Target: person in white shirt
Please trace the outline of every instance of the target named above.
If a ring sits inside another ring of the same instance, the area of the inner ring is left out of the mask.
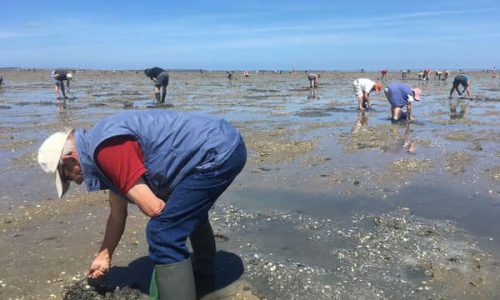
[[[320,74],[310,73],[308,74],[308,78],[310,85],[311,90],[313,88],[314,88],[318,87],[319,81],[321,75]]]
[[[363,78],[358,78],[353,83],[354,89],[358,102],[358,110],[362,111],[371,107],[369,98],[369,94],[373,91],[381,92],[383,85],[379,82],[375,82],[369,79]]]

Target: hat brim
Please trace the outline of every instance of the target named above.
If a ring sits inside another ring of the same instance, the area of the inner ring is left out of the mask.
[[[70,185],[70,182],[62,179],[59,173],[59,170],[56,170],[55,175],[55,179],[56,187],[58,194],[60,200],[67,191]]]

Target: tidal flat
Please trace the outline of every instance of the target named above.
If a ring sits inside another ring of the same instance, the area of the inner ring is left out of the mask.
[[[226,119],[241,131],[250,153],[246,168],[217,202],[210,215],[217,239],[217,291],[213,299],[496,299],[500,298],[500,91],[500,81],[483,72],[470,72],[472,99],[448,98],[454,73],[448,81],[418,81],[414,72],[402,81],[398,72],[390,72],[384,83],[399,81],[423,89],[423,100],[412,106],[417,122],[393,124],[389,121],[390,107],[383,93],[371,93],[372,111],[358,113],[352,83],[358,77],[377,79],[378,73],[322,72],[319,88],[310,91],[305,72],[250,74],[249,78],[237,73],[229,81],[225,72],[171,72],[167,96],[168,106],[153,106],[153,84],[140,72],[78,71],[71,85],[71,100],[56,102],[48,70],[29,71],[2,70],[4,81],[0,89],[0,220],[0,262],[3,271],[0,275],[0,299],[146,299],[151,270],[144,230],[147,220],[137,208],[131,206],[126,230],[113,258],[113,266],[106,278],[97,284],[87,283],[84,276],[101,242],[108,213],[107,192],[87,193],[84,187],[73,184],[65,199],[57,200],[52,178],[41,171],[36,162],[36,152],[43,140],[54,131],[70,128],[88,128],[103,117],[126,110],[171,109],[215,115]]]

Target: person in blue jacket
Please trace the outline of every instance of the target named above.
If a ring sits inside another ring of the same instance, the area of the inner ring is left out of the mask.
[[[416,87],[412,88],[404,84],[400,83],[391,83],[383,90],[391,106],[391,120],[395,122],[399,121],[404,115],[402,112],[402,108],[406,106],[406,119],[410,121],[414,120],[412,113],[412,103],[415,101],[420,101],[422,92],[420,88]]]
[[[145,232],[149,248],[149,255],[155,266],[151,283],[150,294],[153,299],[196,299],[215,289],[215,240],[208,216],[208,211],[241,171],[246,163],[247,154],[244,140],[238,131],[223,119],[190,113],[171,111],[141,111],[123,113],[103,119],[89,130],[78,129],[53,134],[43,142],[38,152],[38,162],[44,171],[54,174],[59,198],[67,191],[71,181],[78,184],[85,183],[88,191],[109,190],[110,211],[101,248],[91,265],[88,276],[92,278],[99,278],[105,275],[109,270],[113,253],[119,242],[124,231],[128,203],[136,204],[150,219]],[[194,254],[194,271],[186,244],[186,238],[190,238]]]

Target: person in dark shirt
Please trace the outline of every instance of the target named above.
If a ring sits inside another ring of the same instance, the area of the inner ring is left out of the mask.
[[[68,97],[66,96],[64,82],[65,80],[67,83],[67,87],[69,90],[70,82],[70,81],[73,77],[71,72],[64,70],[53,70],[51,74],[51,78],[52,82],[55,86],[55,92],[57,101],[58,100],[67,99]],[[61,90],[63,97],[59,97],[59,90]]]
[[[0,77],[0,84],[1,86],[3,82],[3,78],[1,75]]]
[[[470,80],[464,73],[460,73],[462,74],[457,75],[454,79],[452,88],[451,88],[449,97],[451,100],[453,92],[456,90],[460,97],[464,92],[467,92],[467,96],[471,99],[470,86]],[[459,88],[460,84],[463,88],[462,92],[459,91]]]
[[[146,69],[144,70],[145,75],[155,82],[155,98],[157,103],[165,103],[166,91],[169,81],[169,75],[166,71],[161,68],[157,67],[152,67],[154,68]],[[160,88],[162,88],[161,100],[160,98]]]

